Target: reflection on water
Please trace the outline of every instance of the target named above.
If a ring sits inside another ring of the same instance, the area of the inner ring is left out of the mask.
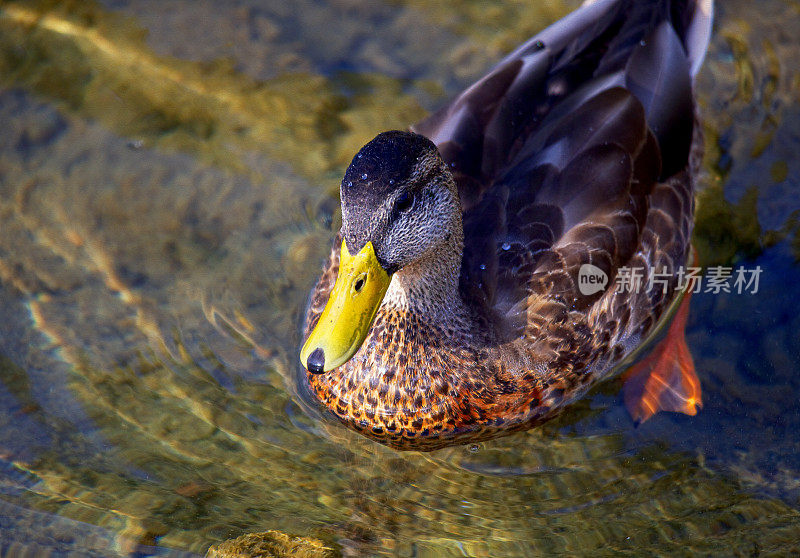
[[[109,0],[98,2],[1,2],[0,7],[0,445],[0,549],[108,554],[203,552],[213,543],[251,531],[274,529],[338,542],[344,553],[430,556],[613,552],[789,552],[800,537],[798,367],[800,319],[784,301],[800,296],[798,175],[800,75],[792,61],[799,55],[800,4],[771,0],[754,9],[741,0],[720,4],[716,34],[698,89],[706,120],[707,172],[699,199],[697,245],[704,262],[760,265],[765,269],[759,295],[696,296],[688,335],[704,385],[706,406],[697,417],[662,415],[634,429],[612,381],[547,427],[473,447],[451,448],[428,455],[396,453],[303,413],[293,392],[298,317],[337,223],[337,178],[353,152],[379,130],[406,126],[482,73],[499,54],[578,4],[513,2],[487,10],[482,3],[464,2],[445,11],[417,1],[374,3],[368,9],[340,0],[286,4],[252,0],[198,1]]]

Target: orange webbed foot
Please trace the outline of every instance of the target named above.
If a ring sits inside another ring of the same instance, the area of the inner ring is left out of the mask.
[[[687,293],[671,323],[666,336],[653,350],[651,354],[628,370],[624,376],[623,394],[625,405],[637,425],[647,420],[660,410],[683,413],[693,417],[702,405],[700,383],[695,371],[693,360],[685,339],[685,330],[691,293]]]

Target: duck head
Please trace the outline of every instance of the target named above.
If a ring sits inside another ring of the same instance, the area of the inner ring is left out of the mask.
[[[452,259],[453,244],[461,244],[461,206],[453,177],[434,144],[424,136],[404,131],[383,132],[364,146],[354,157],[343,178],[340,189],[342,208],[342,242],[338,275],[325,308],[301,351],[301,362],[311,373],[323,373],[334,369],[348,361],[357,351],[366,338],[394,276],[409,268],[435,266],[443,256]]]

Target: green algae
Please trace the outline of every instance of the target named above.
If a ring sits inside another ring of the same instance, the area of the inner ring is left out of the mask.
[[[781,142],[786,142],[787,119],[796,119],[797,115],[791,113],[796,93],[797,74],[787,61],[793,56],[791,43],[773,28],[781,18],[792,18],[791,7],[770,7],[774,13],[756,24],[733,9],[723,12],[726,24],[714,35],[714,48],[727,54],[709,61],[699,75],[697,88],[705,141],[704,174],[698,185],[694,241],[702,265],[728,265],[756,257],[770,247],[787,240],[792,244],[796,244],[790,216],[784,223],[765,225],[762,220],[767,210],[762,207],[769,192],[780,191],[778,185],[790,188],[794,181],[793,170],[785,156],[781,157]],[[735,194],[729,180],[734,172],[747,177],[746,184],[737,184]]]
[[[752,186],[738,203],[732,204],[725,199],[722,187],[716,184],[706,188],[698,194],[693,242],[701,266],[729,265],[741,257],[752,258],[761,254],[765,247],[764,238],[756,213],[758,189]]]
[[[291,162],[295,167],[311,179],[321,179],[345,165],[354,147],[364,143],[375,130],[406,126],[425,114],[414,100],[401,92],[396,81],[378,76],[360,76],[368,85],[371,102],[350,103],[325,77],[307,74],[289,74],[261,82],[238,73],[228,60],[195,63],[153,54],[144,42],[145,32],[131,20],[103,10],[95,1],[41,2],[5,2],[0,7],[0,75],[7,85],[23,85],[62,104],[66,108],[87,118],[99,120],[119,133],[142,141],[145,145],[198,154],[214,164],[238,171],[245,170],[240,151],[259,150]],[[370,128],[357,128],[359,124],[368,124]]]

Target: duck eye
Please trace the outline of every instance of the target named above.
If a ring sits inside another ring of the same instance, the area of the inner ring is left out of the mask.
[[[412,195],[408,192],[402,192],[397,198],[395,204],[395,210],[402,213],[406,212],[412,207],[414,199]]]

